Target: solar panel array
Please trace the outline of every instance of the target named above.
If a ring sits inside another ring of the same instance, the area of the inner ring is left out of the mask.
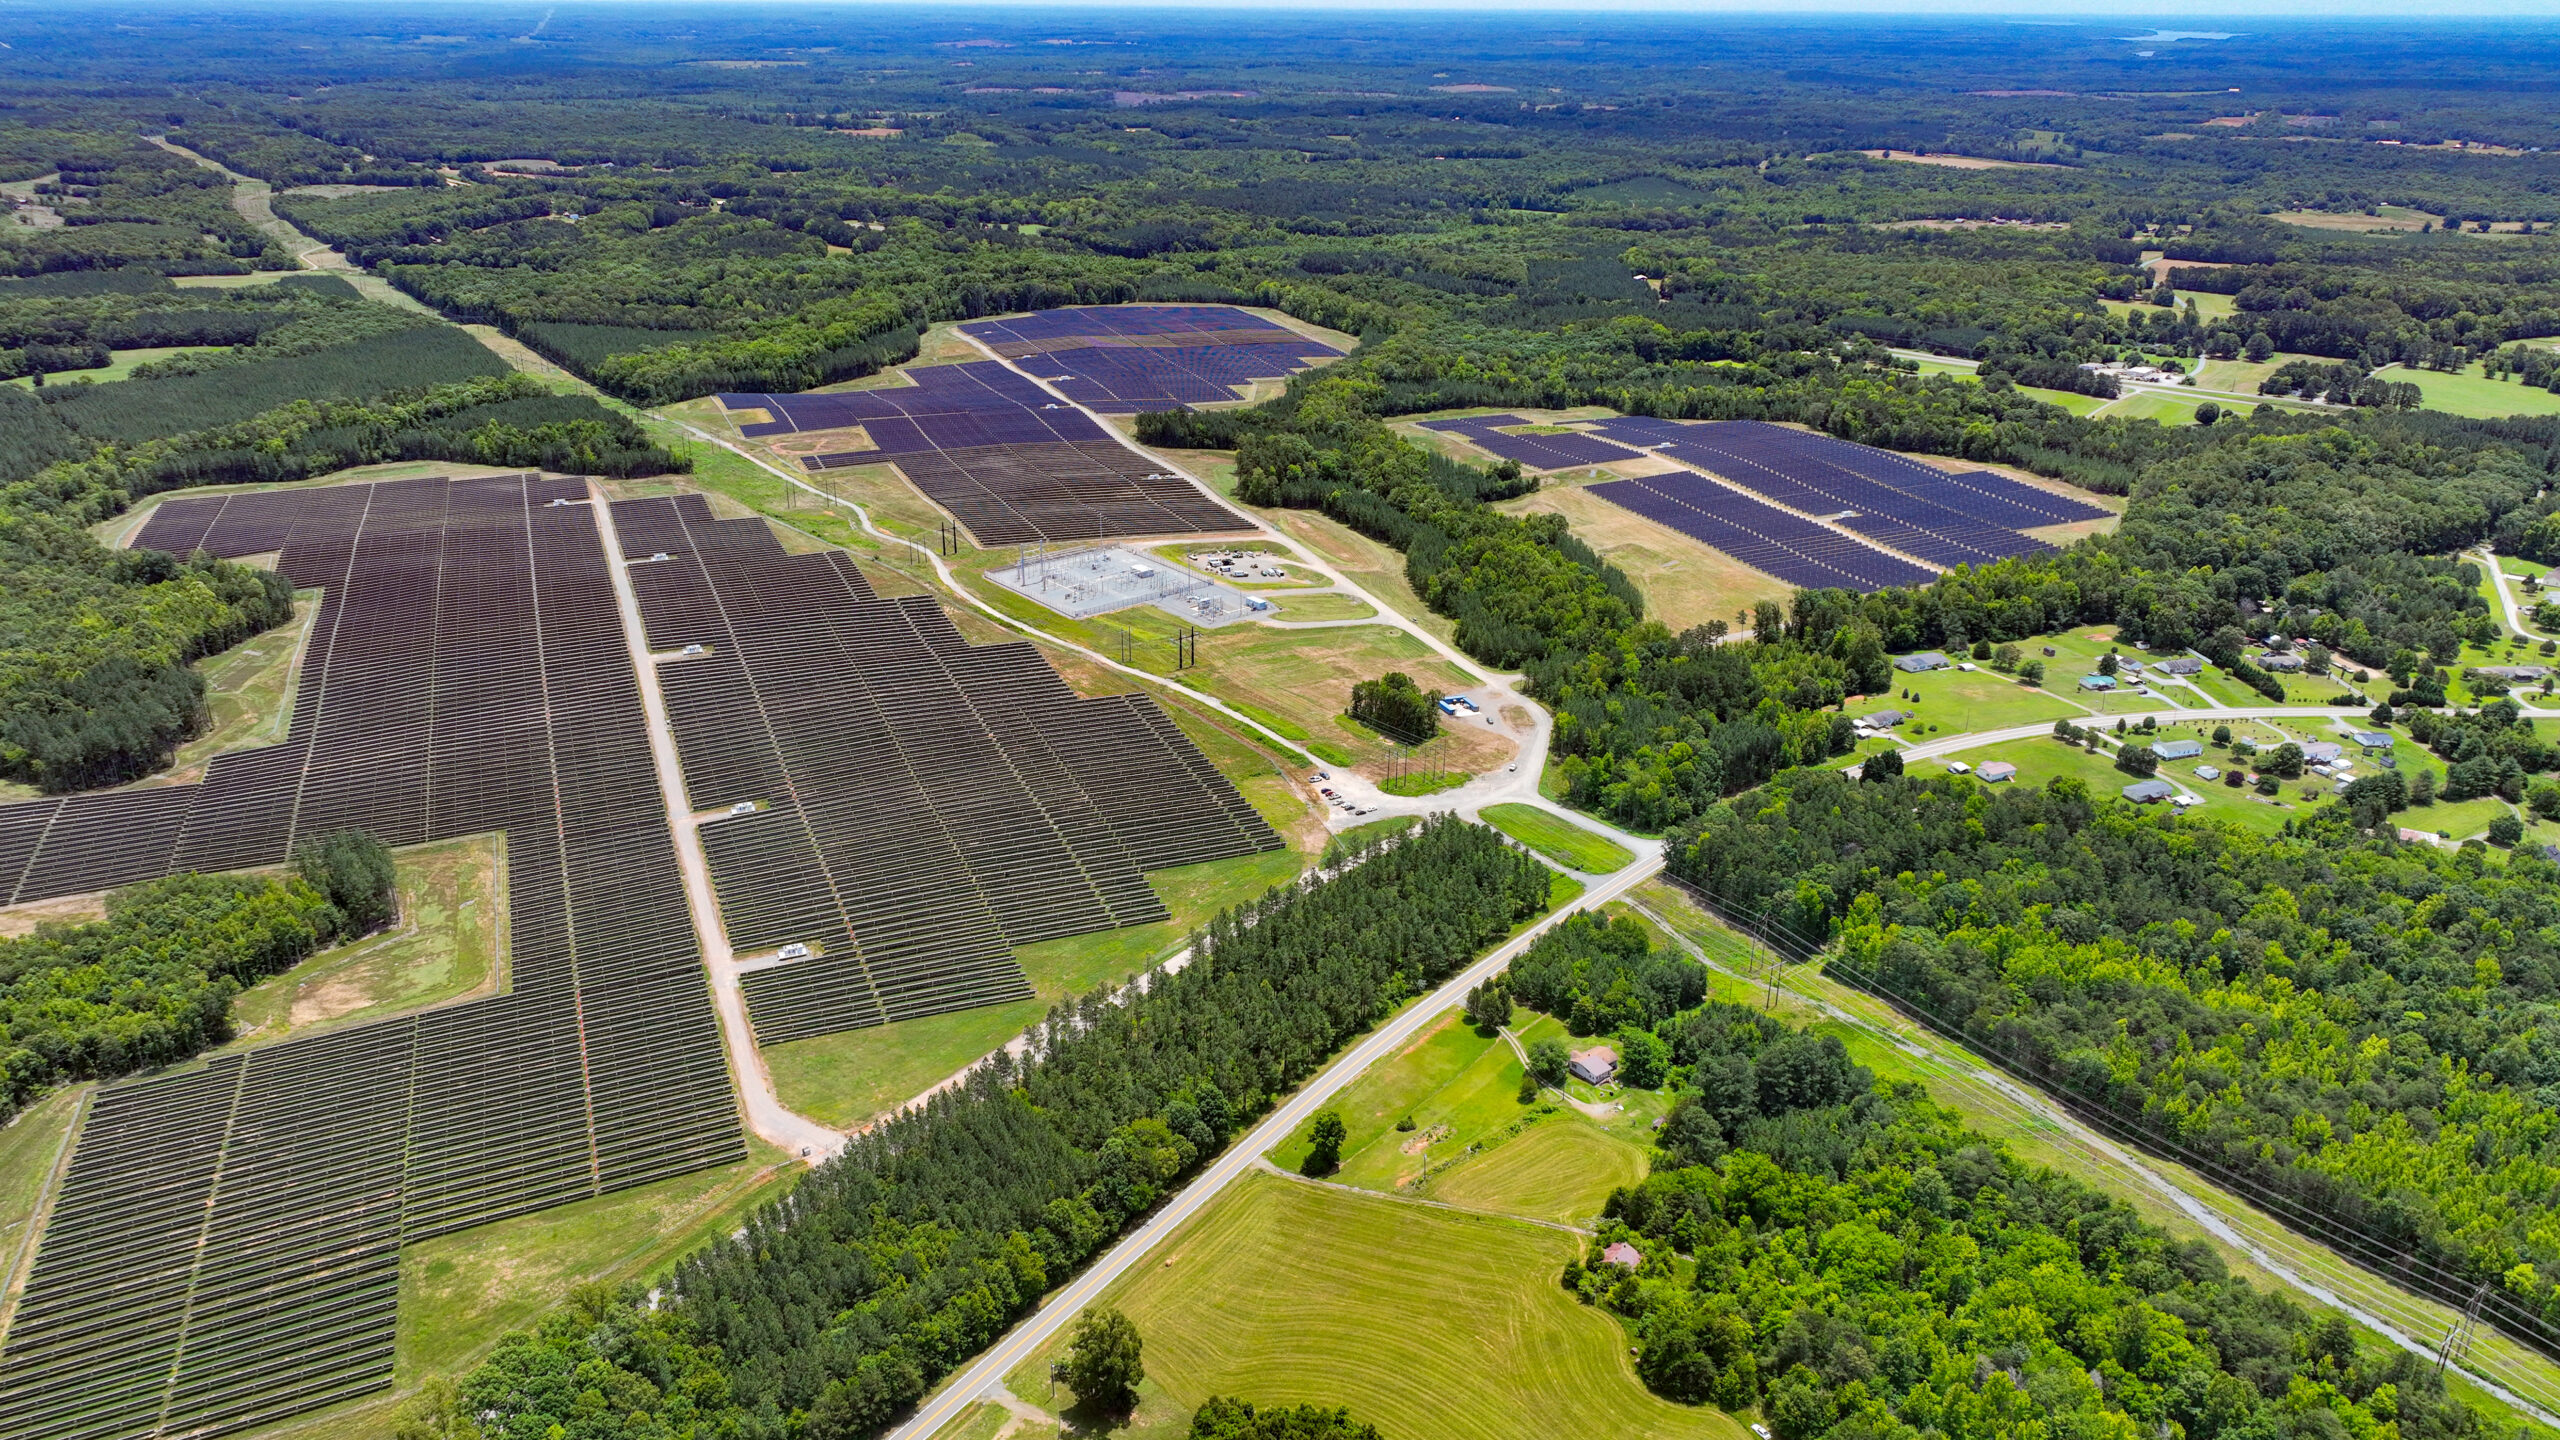
[[[0,891],[22,901],[179,871],[281,863],[300,839],[358,826],[395,845],[502,829],[508,833],[510,980],[508,993],[214,1058],[201,1069],[104,1087],[79,1141],[0,1360],[0,1433],[77,1440],[237,1431],[388,1385],[401,1244],[736,1159],[744,1151],[647,742],[644,716],[584,481],[515,476],[452,482],[429,480],[174,500],[159,508],[137,543],[234,555],[275,551],[294,585],[324,589],[285,742],[215,758],[202,782],[0,807]]]
[[[805,457],[801,464],[813,471],[892,462],[931,500],[955,516],[983,546],[1051,543],[1133,535],[1207,533],[1251,530],[1251,523],[1182,477],[1120,444],[1088,416],[1002,364],[980,362],[909,370],[914,386],[802,395],[726,394],[719,398],[730,410],[761,409],[774,418],[741,426],[749,437],[861,427],[869,447]]]
[[[1631,417],[1602,423],[1604,433],[1653,448],[1658,454],[1714,473],[1777,504],[1820,517],[1933,565],[1979,564],[2053,548],[2014,529],[2103,517],[2107,511],[1981,470],[1957,476],[1883,450],[1763,422],[1743,421],[1690,424]]]
[[[1805,517],[1774,507],[1699,474],[1674,473],[1589,486],[1590,493],[1698,540],[1791,585],[1808,588],[1846,588],[1863,593],[1890,586],[1925,585],[1936,573]]]
[[[1036,312],[1029,316],[967,324],[960,328],[998,354],[1016,361],[1067,396],[1102,413],[1132,413],[1238,400],[1236,388],[1251,381],[1295,375],[1315,360],[1339,357],[1339,350],[1232,306],[1077,307]]]
[[[1530,424],[1516,415],[1477,416],[1421,422],[1422,428],[1456,435],[1498,457],[1514,460],[1529,469],[1548,470],[1587,465],[1596,465],[1640,458],[1639,452],[1586,432],[1518,435],[1503,433],[1503,428]]]
[[[1078,699],[1031,644],[969,645],[930,596],[882,600],[841,553],[786,555],[761,521],[717,521],[700,496],[618,502],[613,511],[654,650],[706,649],[661,661],[658,672],[696,811],[758,807],[701,827],[731,945],[744,956],[807,945],[810,956],[747,971],[741,982],[759,1040],[767,1044],[1029,996],[1014,946],[1166,918],[1142,871],[1276,849],[1282,840],[1146,696]]]

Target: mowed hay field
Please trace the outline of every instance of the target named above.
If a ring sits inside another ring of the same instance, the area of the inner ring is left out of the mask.
[[[1633,1370],[1627,1333],[1609,1314],[1580,1304],[1555,1281],[1581,1244],[1573,1234],[1520,1221],[1467,1215],[1253,1171],[1105,1293],[1100,1302],[1127,1312],[1144,1340],[1148,1378],[1127,1440],[1171,1440],[1186,1433],[1190,1412],[1211,1395],[1241,1395],[1258,1403],[1342,1405],[1395,1440],[1549,1440],[1556,1436],[1749,1438],[1745,1426],[1719,1411],[1675,1405],[1646,1392]],[[1039,1351],[1008,1378],[1015,1393],[1038,1403],[1050,1394],[1046,1371],[1062,1339]]]
[[[1430,1199],[1468,1209],[1497,1211],[1563,1223],[1587,1224],[1600,1213],[1612,1190],[1641,1183],[1648,1168],[1643,1150],[1590,1124],[1569,1118],[1536,1125],[1489,1151],[1467,1158],[1431,1179],[1427,1192]]]

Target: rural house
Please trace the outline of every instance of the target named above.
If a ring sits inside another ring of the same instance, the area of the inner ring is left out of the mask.
[[[2155,741],[2151,748],[2160,759],[2167,760],[2192,758],[2202,755],[2204,748],[2202,742],[2190,739]]]
[[[1917,653],[1898,658],[1893,662],[1895,669],[1909,673],[1917,673],[1948,668],[1951,663],[1945,654],[1933,651]]]
[[[1573,1076],[1593,1085],[1609,1084],[1614,1077],[1617,1056],[1610,1046],[1600,1045],[1572,1054],[1569,1061],[1569,1069]]]
[[[1633,1246],[1623,1241],[1613,1243],[1604,1249],[1602,1257],[1604,1263],[1632,1270],[1640,1267],[1642,1260],[1640,1252]]]
[[[2176,794],[2175,787],[2168,782],[2155,779],[2143,781],[2123,787],[2122,793],[2125,798],[2139,804],[2156,803],[2170,798]]]

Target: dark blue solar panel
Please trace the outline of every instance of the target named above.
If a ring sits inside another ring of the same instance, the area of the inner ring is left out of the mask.
[[[1596,465],[1637,458],[1637,452],[1593,435],[1577,432],[1561,434],[1517,435],[1504,434],[1501,427],[1520,426],[1532,423],[1510,414],[1424,421],[1421,428],[1459,435],[1480,448],[1533,469],[1550,470],[1582,465]]]
[[[1293,334],[1284,327],[1231,306],[1196,305],[1073,307],[1041,311],[1025,317],[969,323],[961,327],[967,334],[991,343],[1044,341],[1240,330],[1268,330],[1284,336]]]
[[[1589,486],[1591,493],[1697,539],[1787,583],[1810,588],[1844,588],[1865,592],[1896,585],[1925,585],[1936,577],[1932,572],[1798,516],[1745,496],[1700,475],[1668,475]]]

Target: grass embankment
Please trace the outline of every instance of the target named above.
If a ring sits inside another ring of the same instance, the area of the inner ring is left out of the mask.
[[[1483,808],[1482,820],[1540,854],[1575,871],[1590,874],[1609,874],[1632,862],[1634,856],[1623,847],[1540,808],[1523,803],[1504,803]]]
[[[737,1228],[751,1208],[784,1195],[802,1172],[778,1151],[753,1141],[741,1162],[410,1245],[402,1251],[392,1389],[251,1433],[255,1440],[377,1440],[393,1431],[392,1419],[400,1404],[430,1378],[458,1379],[487,1355],[507,1332],[532,1327],[581,1283],[659,1282],[682,1256]]]
[[[506,904],[504,838],[485,834],[397,850],[400,916],[392,929],[323,951],[235,996],[231,1011],[238,1046],[262,1046],[322,1028],[362,1022],[500,988],[505,940]]]
[[[1646,1392],[1634,1373],[1625,1329],[1608,1314],[1580,1304],[1555,1283],[1560,1269],[1581,1248],[1577,1236],[1515,1220],[1458,1213],[1251,1172],[1100,1298],[1131,1317],[1146,1343],[1147,1382],[1125,1440],[1171,1440],[1186,1433],[1190,1411],[1212,1394],[1246,1395],[1261,1403],[1343,1405],[1396,1440],[1543,1440],[1558,1434],[1748,1440],[1743,1424],[1715,1410],[1674,1405]],[[1047,1399],[1055,1340],[1007,1377],[1013,1392],[1039,1404]]]
[[[1554,513],[1566,518],[1574,535],[1627,574],[1645,600],[1647,615],[1678,631],[1712,620],[1729,621],[1761,600],[1786,602],[1794,588],[1670,527],[1627,510],[1581,486],[1548,487],[1496,507],[1511,514]]]
[[[319,590],[304,590],[295,594],[293,619],[202,661],[195,667],[206,683],[208,724],[203,732],[179,747],[167,781],[200,780],[203,766],[217,755],[235,749],[281,743],[289,728],[301,658],[322,599]]]
[[[1009,1042],[1066,996],[1124,982],[1181,950],[1198,927],[1221,909],[1254,900],[1273,885],[1295,878],[1308,862],[1305,853],[1292,849],[1154,872],[1147,878],[1173,915],[1166,921],[1022,947],[1016,953],[1036,991],[1034,999],[813,1038],[765,1049],[779,1095],[790,1108],[841,1129],[857,1126],[904,1103],[986,1053]]]
[[[71,1127],[91,1086],[75,1085],[57,1091],[22,1109],[0,1133],[0,1308],[11,1300],[33,1255],[27,1246],[33,1225],[64,1155]]]

